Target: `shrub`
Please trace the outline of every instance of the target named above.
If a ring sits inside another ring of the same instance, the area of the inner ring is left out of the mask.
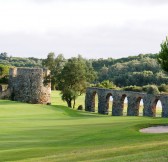
[[[143,92],[142,87],[138,86],[126,86],[128,87],[124,87],[123,90],[128,91],[142,92],[142,90]]]
[[[167,92],[168,94],[168,85],[164,84],[163,84],[158,87],[158,88],[160,92]]]
[[[154,95],[159,94],[160,94],[160,92],[157,86],[155,85],[146,85],[148,86],[143,86],[143,90],[146,92],[148,93],[146,94],[156,94]]]
[[[81,105],[79,105],[77,110],[83,110],[83,106]]]

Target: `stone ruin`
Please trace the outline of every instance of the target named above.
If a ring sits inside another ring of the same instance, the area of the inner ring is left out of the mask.
[[[97,93],[98,97],[98,113],[103,114],[108,114],[110,110],[109,105],[110,96],[114,97],[113,98],[112,113],[113,116],[123,116],[124,102],[124,100],[127,96],[128,103],[127,112],[127,116],[139,116],[140,101],[143,100],[143,106],[144,104],[143,112],[143,116],[147,116],[154,117],[156,116],[156,106],[158,101],[160,100],[162,107],[162,112],[161,116],[164,117],[168,117],[168,95],[162,95],[164,94],[159,95],[155,95],[137,92],[127,91],[122,91],[109,89],[97,88],[87,88],[86,92],[85,103],[85,111],[95,112],[95,96]]]
[[[10,99],[16,101],[31,103],[36,104],[49,104],[51,103],[50,99],[51,89],[51,83],[49,82],[44,82],[46,81],[45,79],[50,75],[50,71],[45,69],[37,68],[11,68],[9,72],[9,83],[8,88],[4,91],[1,90],[0,94],[0,98],[3,99]]]
[[[121,91],[109,89],[97,88],[87,88],[86,92],[85,101],[85,111],[95,112],[95,95],[98,94],[98,113],[103,114],[108,114],[110,110],[109,105],[110,96],[114,97],[113,98],[112,115],[115,116],[123,116],[124,100],[127,96],[128,101],[127,116],[139,116],[140,101],[143,100],[143,106],[144,104],[143,112],[143,116],[147,116],[154,117],[156,116],[156,106],[158,101],[160,100],[162,107],[162,117],[168,117],[168,95],[164,94],[159,95],[155,95],[137,92],[125,91]],[[9,72],[9,84],[7,89],[5,91],[0,85],[0,99],[11,99],[11,100],[24,102],[36,104],[50,104],[51,84],[50,82],[45,82],[47,77],[50,75],[50,71],[48,70],[37,68],[11,68]]]

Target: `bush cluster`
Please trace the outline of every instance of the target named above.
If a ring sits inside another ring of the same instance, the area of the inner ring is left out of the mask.
[[[123,90],[128,91],[142,92],[146,92],[148,94],[157,94],[164,93],[168,93],[168,85],[163,84],[163,85],[158,86],[154,85],[148,85],[140,87],[141,86],[129,86],[123,87]]]

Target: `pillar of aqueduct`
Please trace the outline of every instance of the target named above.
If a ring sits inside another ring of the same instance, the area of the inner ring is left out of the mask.
[[[152,117],[156,116],[156,105],[159,99],[162,105],[162,117],[168,117],[168,95],[155,95],[143,93],[127,91],[121,91],[108,89],[96,88],[87,88],[85,100],[85,110],[87,111],[94,112],[95,110],[95,96],[97,93],[98,97],[98,113],[103,114],[108,114],[109,110],[109,99],[111,95],[113,98],[112,116],[123,116],[124,100],[126,96],[128,100],[127,116],[139,116],[139,112],[140,102],[142,98],[144,106],[143,112],[143,116],[148,116]]]

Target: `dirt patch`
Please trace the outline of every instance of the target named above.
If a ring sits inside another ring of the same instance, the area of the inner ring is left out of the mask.
[[[140,132],[145,133],[168,133],[168,126],[154,126],[152,127],[144,128],[140,130]]]

